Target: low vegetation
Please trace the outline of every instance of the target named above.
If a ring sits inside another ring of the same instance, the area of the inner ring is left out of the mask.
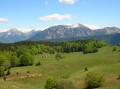
[[[64,79],[65,80],[59,80],[57,83],[57,88],[55,89],[76,89],[74,84],[72,80],[68,80]]]
[[[114,46],[113,51],[116,51],[118,49],[115,47]]]
[[[45,87],[44,85],[45,89],[57,89],[57,80],[54,78],[49,78],[46,82]]]
[[[65,58],[64,54],[60,53],[57,53],[55,56],[55,57],[57,60],[64,59]]]
[[[85,81],[86,85],[86,89],[91,89],[100,87],[104,84],[105,80],[104,75],[102,73],[98,72],[91,72],[87,73],[87,75]]]
[[[61,79],[63,80],[58,80],[54,78],[48,78],[48,80],[47,80],[45,85],[45,89],[75,89],[75,86],[73,82],[71,81],[73,80]]]

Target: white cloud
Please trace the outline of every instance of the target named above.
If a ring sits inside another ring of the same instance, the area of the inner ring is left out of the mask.
[[[65,20],[70,20],[75,16],[73,16],[69,14],[62,15],[58,14],[54,14],[52,15],[44,16],[39,18],[39,20],[49,21],[58,20],[62,20],[67,19]]]
[[[0,18],[0,22],[8,22],[8,19],[6,18]]]
[[[67,4],[73,4],[77,2],[79,0],[59,0],[60,3]]]
[[[86,24],[82,24],[93,30],[96,30],[100,28],[99,26],[92,25]]]

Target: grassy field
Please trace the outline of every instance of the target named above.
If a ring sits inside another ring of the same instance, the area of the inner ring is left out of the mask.
[[[36,65],[24,67],[16,67],[11,69],[11,74],[8,76],[7,77],[8,81],[4,82],[5,81],[0,80],[0,89],[44,89],[44,85],[46,81],[49,77],[61,78],[61,76],[62,76],[66,77],[74,82],[78,89],[83,89],[84,87],[84,81],[87,73],[91,71],[96,71],[103,72],[105,76],[106,80],[104,86],[97,89],[120,89],[120,80],[117,79],[118,75],[120,75],[120,54],[119,49],[120,51],[120,46],[118,47],[117,45],[117,51],[113,52],[112,51],[113,47],[108,46],[101,48],[100,48],[98,52],[97,53],[87,54],[83,54],[82,52],[74,53],[65,53],[65,58],[58,61],[55,58],[55,54],[43,54],[35,56],[35,63],[39,62],[40,60],[41,64],[40,66],[34,66]],[[86,73],[84,70],[86,66],[88,69],[88,71]],[[46,55],[47,55],[47,57],[43,57]],[[26,73],[29,71],[31,73]],[[19,74],[17,75],[16,73],[18,72]],[[9,87],[7,86],[12,85]]]

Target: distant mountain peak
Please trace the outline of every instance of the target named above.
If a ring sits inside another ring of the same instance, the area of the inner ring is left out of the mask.
[[[24,33],[15,28],[13,28],[11,29],[10,30],[5,33],[7,33],[15,35],[19,35]]]
[[[33,30],[27,33],[25,33],[15,28],[13,28],[7,31],[3,32],[0,33],[0,42],[8,43],[20,41],[26,40],[31,37],[37,34],[39,31],[37,31]]]
[[[35,30],[20,28],[16,28],[18,29],[14,28],[10,29],[9,31],[3,32],[0,33],[0,42],[15,42],[25,40],[34,40],[32,41],[39,40],[55,39],[58,38],[64,38],[79,37],[99,35],[112,34],[120,33],[120,29],[116,27],[107,27],[94,30],[93,29],[97,28],[96,26],[92,25],[85,24],[75,23],[77,24],[62,25],[58,25],[50,27],[42,31],[38,30],[35,29]]]

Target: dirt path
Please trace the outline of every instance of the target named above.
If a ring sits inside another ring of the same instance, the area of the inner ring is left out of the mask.
[[[33,77],[38,77],[42,76],[42,74],[34,73],[32,74],[26,75],[14,77],[8,78],[5,80],[7,81],[19,79],[23,79]]]

